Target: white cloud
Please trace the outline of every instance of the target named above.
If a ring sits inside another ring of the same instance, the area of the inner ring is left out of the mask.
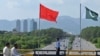
[[[63,4],[65,2],[62,0],[38,0],[42,3],[54,3]]]
[[[80,3],[85,4],[87,1],[88,0],[81,0]]]
[[[63,4],[65,2],[62,0],[56,0],[59,2],[57,3]]]
[[[6,4],[7,8],[13,8],[17,7],[18,9],[18,7],[22,8],[24,6],[25,7],[27,5],[31,5],[32,4],[32,0],[6,0]]]
[[[13,0],[8,0],[6,3],[7,8],[13,8],[19,6],[19,3],[17,1]]]
[[[30,4],[32,0],[23,0],[23,2],[28,4],[29,2]]]

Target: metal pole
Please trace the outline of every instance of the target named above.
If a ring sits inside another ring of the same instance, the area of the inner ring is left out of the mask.
[[[80,56],[81,54],[81,3],[80,5]]]
[[[39,50],[40,44],[39,44],[40,32],[40,17],[39,20],[39,28],[38,39],[38,50]],[[38,52],[38,56],[39,56],[39,51]]]
[[[39,42],[40,34],[40,11],[39,13],[39,28],[38,39],[38,50],[39,50],[39,46],[40,46]],[[39,56],[39,51],[38,52],[38,56]],[[41,9],[41,8],[40,7],[40,9]]]

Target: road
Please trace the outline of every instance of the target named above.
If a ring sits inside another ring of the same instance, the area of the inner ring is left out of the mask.
[[[61,50],[65,50],[68,45],[68,41],[69,43],[68,39],[62,39],[64,40],[60,40],[60,44],[61,48],[60,46]],[[56,50],[55,46],[56,44],[56,42],[53,42],[53,43],[41,49],[44,50]]]
[[[68,39],[67,37],[66,39],[64,39],[60,40],[60,47],[61,45],[60,49],[63,50],[67,50],[69,40]],[[41,49],[44,50],[56,50],[55,45],[56,45],[56,42],[53,42],[53,43]],[[43,52],[46,54],[56,54],[56,51],[54,52]],[[60,52],[60,54],[64,54],[64,52]]]
[[[76,37],[74,41],[73,42],[72,46],[72,50],[97,50],[97,48],[95,47],[96,46],[91,43],[81,38],[81,39],[77,37]],[[82,53],[85,54],[94,54],[96,53],[91,53],[85,52],[87,53]],[[81,42],[81,46],[80,44]],[[74,54],[76,54],[75,52]]]
[[[67,37],[66,39],[64,39],[60,40],[60,45],[61,47],[60,46],[61,50],[67,50],[68,45],[69,41]],[[56,45],[56,42],[53,42],[53,43],[41,49],[42,50],[56,50],[55,45]],[[56,54],[56,51],[54,52],[49,52],[46,51],[42,52],[37,52],[35,53],[44,54]],[[60,52],[60,54],[63,54],[65,52]],[[30,54],[33,54],[33,52],[30,52]]]
[[[76,37],[74,41],[73,42],[72,46],[72,50],[81,50],[79,49],[84,50],[97,50],[97,48],[95,47],[96,46],[91,43],[83,39],[81,39],[77,37]],[[69,40],[66,38],[67,39],[60,40],[61,44],[61,50],[67,50],[67,48],[66,48],[68,45]],[[55,46],[56,42],[53,42],[53,43],[41,49],[42,50],[56,50]],[[46,51],[42,52],[36,52],[38,55],[38,53],[41,54],[56,54],[56,52],[49,52]],[[87,55],[92,54],[96,54],[92,52],[91,53],[89,52],[84,52],[86,53],[81,52],[81,54],[89,54]],[[74,52],[76,53],[70,52],[70,54],[80,54],[80,52]],[[60,54],[63,54],[65,52],[60,52]],[[33,53],[32,51],[31,54]],[[81,46],[80,44],[81,42]],[[81,47],[81,48],[80,49],[80,47]],[[66,51],[66,53],[67,53],[67,52]]]
[[[92,43],[91,43],[83,39],[81,39],[77,37],[76,37],[74,41],[72,46],[72,50],[80,50],[80,45],[81,47],[81,50],[96,50],[95,44],[94,46]],[[81,45],[80,44],[81,42]]]

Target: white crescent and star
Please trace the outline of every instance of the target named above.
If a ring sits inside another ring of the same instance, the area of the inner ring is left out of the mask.
[[[95,14],[94,16],[90,10],[89,13],[92,18],[96,17]]]

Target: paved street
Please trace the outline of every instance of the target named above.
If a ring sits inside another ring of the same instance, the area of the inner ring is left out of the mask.
[[[80,40],[80,38],[76,37],[74,41],[73,42],[72,46],[72,50],[80,50],[80,45],[81,47],[81,50],[97,50],[97,48],[91,43],[83,39]],[[68,45],[69,40],[66,38],[67,39],[60,40],[61,44],[61,50],[67,50],[67,48],[66,48]],[[53,42],[53,43],[41,49],[44,50],[56,50],[55,46],[56,42]],[[44,54],[55,54],[57,53],[53,51],[51,52],[43,51],[45,52],[37,52],[35,53]],[[81,54],[89,54],[87,55],[91,54],[95,54],[96,53],[90,52],[83,52],[85,53],[81,52]],[[80,54],[80,52],[74,52],[76,53],[70,52],[70,54]],[[64,54],[64,52],[60,52],[60,54]],[[81,45],[80,44],[81,42]],[[67,53],[67,52],[66,51],[66,53]],[[31,54],[32,54],[32,53],[31,52]]]
[[[68,44],[68,39],[62,39],[64,40],[60,40],[61,48],[61,50],[65,50]],[[53,43],[41,49],[44,50],[56,50],[55,46],[56,44],[56,42],[53,42]]]
[[[72,46],[72,50],[96,50],[95,44],[94,46],[92,43],[91,43],[83,39],[81,39],[77,37],[76,37],[74,41]],[[86,53],[81,53],[84,54],[94,54],[96,53],[84,52]],[[79,53],[75,53],[73,54],[77,54]],[[80,44],[81,42],[81,46]]]
[[[61,50],[67,50],[68,43],[69,41],[67,37],[66,39],[64,39],[60,40],[61,48],[60,46]],[[56,42],[53,42],[53,43],[41,49],[44,50],[56,50],[56,47],[55,49]],[[55,52],[51,51],[53,52],[44,52],[42,53],[49,54],[56,54],[56,51]],[[64,52],[60,52],[60,54],[64,54]]]
[[[66,39],[64,39],[60,40],[61,48],[61,50],[67,50],[68,43],[69,41],[67,37]],[[56,42],[53,42],[53,43],[41,49],[44,50],[56,50],[55,45],[56,45]],[[43,51],[45,52],[37,52],[35,53],[44,54],[56,54],[56,51],[55,52],[51,51],[53,52],[49,51],[51,52]],[[64,52],[60,52],[60,54],[64,54]],[[30,53],[33,54],[33,52]]]
[[[80,50],[80,45],[81,47],[81,50],[96,50],[96,47],[91,43],[83,39],[80,40],[80,38],[76,37],[73,43],[72,50]],[[79,44],[81,43],[81,45]]]

